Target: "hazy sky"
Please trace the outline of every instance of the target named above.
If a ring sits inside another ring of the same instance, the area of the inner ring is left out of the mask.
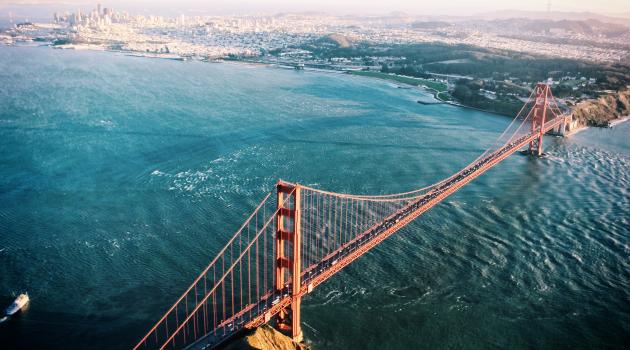
[[[181,12],[207,14],[254,13],[260,12],[271,13],[287,11],[323,11],[338,14],[375,14],[399,11],[415,14],[464,15],[506,9],[519,10],[546,11],[548,0],[449,0],[445,1],[401,0],[274,0],[268,1],[256,0],[106,0],[100,0],[103,6],[136,12],[164,14]],[[604,14],[613,14],[630,13],[630,0],[551,0],[551,10],[556,11],[586,11]],[[92,8],[99,1],[73,0],[0,0],[0,11],[5,12],[16,9],[57,8],[63,9],[72,8]],[[15,5],[33,5],[24,7]]]

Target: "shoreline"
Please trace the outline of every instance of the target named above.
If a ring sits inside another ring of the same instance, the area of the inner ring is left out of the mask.
[[[589,126],[587,125],[581,126],[567,133],[566,136],[571,136],[579,133],[593,127],[603,129],[612,129],[617,126],[621,124],[630,120],[630,115],[626,116],[624,116],[610,121],[610,123],[608,127]]]
[[[353,71],[347,70],[343,73],[347,74],[382,80],[385,81],[391,82],[400,86],[407,86],[418,89],[422,89],[422,91],[429,92],[433,98],[437,102],[416,101],[420,104],[426,105],[433,104],[442,104],[447,103],[451,104],[451,101],[441,99],[439,96],[441,94],[449,91],[445,90],[441,91],[435,88],[425,85],[421,83],[425,79],[396,74],[394,73],[388,73],[376,72],[381,74],[378,76],[367,74],[353,73]],[[401,80],[402,79],[412,79],[419,80],[418,84],[415,84]]]
[[[204,63],[224,63],[241,64],[257,66],[262,66],[280,69],[295,69],[291,66],[278,63],[250,60],[228,59],[216,58],[218,59],[201,58],[195,59],[187,56],[183,56],[175,54],[157,53],[149,53],[123,50],[109,49],[98,45],[82,44],[69,44],[56,46],[51,43],[44,43],[40,45],[17,45],[14,43],[10,45],[8,44],[1,46],[14,47],[46,47],[54,49],[84,51],[107,52],[118,54],[122,54],[129,57],[157,59],[164,59],[174,61],[196,61]],[[304,71],[310,71],[319,73],[338,74],[345,74],[380,80],[393,82],[402,86],[407,86],[419,89],[430,94],[435,102],[416,101],[418,104],[427,105],[432,105],[443,104],[461,108],[469,109],[505,117],[512,117],[512,116],[497,112],[483,109],[466,105],[450,100],[443,100],[438,96],[446,91],[439,91],[425,85],[417,85],[383,77],[372,76],[359,74],[354,74],[349,70],[338,70],[322,68],[306,68],[305,66]],[[609,126],[611,128],[630,120],[630,115],[611,120]],[[592,126],[582,126],[566,134],[566,136],[574,135]],[[392,76],[405,78],[406,76],[394,74]]]
[[[434,100],[436,102],[424,102],[418,101],[419,104],[441,104],[450,103],[450,101],[443,100],[438,97],[439,94],[446,91],[439,91],[424,85],[416,85],[385,78],[383,77],[377,77],[358,74],[352,74],[352,70],[340,70],[321,68],[304,67],[301,71],[331,74],[349,75],[379,80],[382,81],[395,83],[398,88],[402,88],[406,87],[415,88],[423,92],[427,92]],[[294,70],[294,67],[280,63],[258,61],[240,60],[222,60],[223,63],[244,64],[260,65],[272,68],[290,70]],[[394,76],[401,77],[406,77],[404,76],[394,74]]]
[[[575,135],[589,129],[591,127],[589,126],[582,126],[570,131],[565,135],[566,137]]]
[[[509,115],[493,111],[470,106],[455,102],[449,101],[443,101],[442,100],[443,104],[448,104],[452,106],[468,109],[479,111],[483,112],[500,116],[514,118],[514,116]]]
[[[621,117],[611,121],[609,125],[611,127],[609,128],[614,128],[614,127],[627,121],[630,120],[630,115],[622,117]]]
[[[439,104],[446,104],[457,107],[465,108],[506,117],[510,116],[496,112],[465,105],[453,101],[443,100],[438,96],[445,91],[439,91],[425,85],[416,85],[393,79],[389,79],[385,76],[381,77],[358,74],[352,74],[352,71],[346,70],[338,70],[322,68],[306,68],[305,66],[304,71],[310,71],[322,73],[337,74],[347,74],[396,83],[402,86],[407,86],[419,89],[430,94],[435,102],[424,102],[416,101],[420,104],[426,105]],[[37,47],[48,47],[53,49],[72,50],[79,50],[103,52],[109,52],[119,54],[123,54],[130,57],[160,59],[164,59],[176,61],[191,61],[183,56],[176,58],[172,58],[173,54],[149,53],[124,50],[109,49],[98,45],[68,44],[55,46],[50,43],[46,43]],[[267,62],[255,60],[237,59],[219,59],[218,62],[223,63],[258,65],[268,67],[282,69],[293,69],[293,67],[288,65],[284,65],[278,62]],[[203,59],[193,59],[192,60],[206,63],[214,61]],[[404,78],[409,78],[405,76],[394,74],[392,76]],[[6,45],[9,46],[21,46],[19,45]]]

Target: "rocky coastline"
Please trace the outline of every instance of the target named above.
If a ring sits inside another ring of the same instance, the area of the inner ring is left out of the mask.
[[[630,116],[630,85],[626,89],[590,100],[583,101],[572,107],[572,114],[575,125],[578,128],[591,126],[600,127],[611,127],[615,121],[624,119]]]
[[[310,350],[307,346],[302,343],[296,342],[289,337],[279,332],[269,325],[266,324],[254,329],[249,330],[233,339],[223,346],[222,349],[227,350]]]

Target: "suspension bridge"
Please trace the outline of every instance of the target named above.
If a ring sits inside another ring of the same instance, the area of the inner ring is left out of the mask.
[[[562,135],[571,116],[563,113],[547,84],[537,84],[525,104],[506,129],[486,151],[458,172],[435,184],[408,192],[385,195],[361,195],[331,192],[279,180],[274,191],[268,193],[223,248],[186,290],[137,344],[133,349],[204,349],[216,347],[239,332],[270,322],[277,328],[300,342],[302,338],[300,311],[301,299],[343,268],[457,190],[517,151],[541,157],[543,149],[543,135],[554,129]]]

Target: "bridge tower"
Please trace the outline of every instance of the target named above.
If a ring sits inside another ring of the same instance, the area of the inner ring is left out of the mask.
[[[530,154],[541,157],[543,153],[543,134],[544,136],[543,128],[545,123],[549,104],[550,87],[546,84],[542,83],[538,83],[535,88],[535,100],[532,112],[532,123],[531,128],[532,132],[538,130],[538,137],[530,142],[528,152]]]
[[[300,186],[279,181],[277,185],[277,201],[278,209],[276,217],[276,241],[275,258],[276,292],[281,294],[285,288],[289,288],[292,297],[290,307],[280,312],[277,319],[277,328],[289,334],[296,341],[302,341],[303,337],[300,324],[300,318],[301,296],[299,295],[301,284],[301,235],[300,226],[301,220],[300,215],[301,191]]]

